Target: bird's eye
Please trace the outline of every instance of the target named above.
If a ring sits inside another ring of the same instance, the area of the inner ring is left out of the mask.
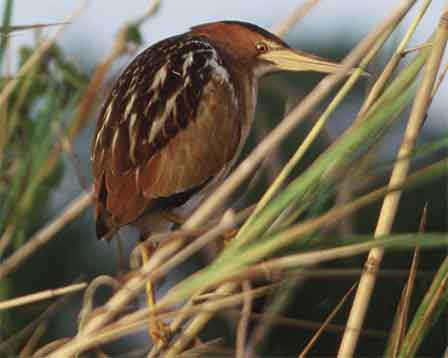
[[[262,54],[268,52],[269,48],[267,44],[263,42],[258,42],[256,45],[257,52],[260,54]]]

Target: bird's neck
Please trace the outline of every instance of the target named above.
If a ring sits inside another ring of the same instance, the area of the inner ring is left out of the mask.
[[[242,129],[242,135],[245,141],[248,135],[254,119],[257,99],[258,89],[258,81],[251,75],[244,83],[242,91],[244,99],[244,109],[245,113],[242,116],[243,120]]]
[[[248,64],[239,62],[232,54],[228,53],[226,49],[219,46],[219,44],[214,44],[228,71],[229,71],[230,77],[238,95],[238,100],[241,104],[239,107],[242,112],[239,117],[242,118],[242,133],[246,138],[254,117],[258,87],[258,81],[255,75],[254,69]]]

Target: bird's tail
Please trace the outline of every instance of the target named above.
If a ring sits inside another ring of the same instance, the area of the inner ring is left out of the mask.
[[[95,209],[96,229],[96,234],[98,239],[110,241],[118,230],[117,231],[118,226],[116,224],[114,219],[105,206],[107,202],[107,193],[105,189],[104,180],[103,178],[103,182],[95,182],[95,186],[99,186],[95,191],[98,196],[95,201],[96,205]]]
[[[96,234],[98,239],[110,241],[113,237],[117,231],[117,227],[111,215],[107,211],[101,204],[97,204],[96,211]]]

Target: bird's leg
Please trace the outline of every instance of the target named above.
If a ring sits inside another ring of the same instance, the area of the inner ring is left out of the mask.
[[[148,333],[152,340],[153,344],[157,346],[161,345],[165,345],[168,341],[170,336],[170,331],[168,326],[158,317],[152,313],[149,318],[149,322]],[[140,248],[142,259],[142,264],[149,262],[150,258],[154,253],[156,249],[155,245],[149,242],[145,243],[150,234],[142,234],[140,238],[141,241]],[[146,283],[146,288],[147,304],[150,309],[155,308],[156,304],[155,285],[153,281],[149,280]]]

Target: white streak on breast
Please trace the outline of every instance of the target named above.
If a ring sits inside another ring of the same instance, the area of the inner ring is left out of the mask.
[[[104,120],[100,129],[99,130],[95,139],[95,144],[93,150],[93,152],[95,152],[99,143],[99,142],[103,135],[104,129],[108,124],[109,120],[110,120],[112,111],[113,109],[113,105],[114,101],[112,100],[111,100],[104,114]]]
[[[114,101],[112,100],[109,104],[105,112],[105,118],[103,123],[103,127],[108,125],[108,122],[110,119],[113,108]]]
[[[167,64],[165,64],[165,65],[161,67],[155,75],[151,86],[151,90],[154,90],[160,87],[162,87],[166,79],[167,75]]]
[[[226,68],[220,64],[218,62],[217,54],[215,50],[212,50],[211,53],[212,53],[212,57],[211,58],[207,60],[206,65],[210,66],[212,68],[214,76],[221,79],[228,83],[230,82],[230,77],[228,72]]]
[[[174,95],[169,98],[165,105],[165,107],[163,112],[160,117],[155,120],[152,125],[151,128],[149,136],[149,142],[151,143],[155,138],[159,132],[163,127],[168,116],[171,112],[175,106],[176,101],[177,97],[182,90],[178,90]]]
[[[182,72],[183,70],[183,76],[184,78],[187,74],[188,68],[192,65],[193,61],[193,52],[189,52],[188,54],[184,56],[185,61],[183,65]]]
[[[119,128],[115,128],[114,134],[112,142],[112,146],[111,151],[114,152],[115,152],[115,148],[117,143],[118,137],[120,133],[120,132]]]
[[[190,84],[191,80],[188,74],[188,70],[194,60],[194,56],[200,52],[209,54],[209,57],[204,64],[204,68],[211,68],[213,78],[219,83],[228,88],[231,91],[233,103],[237,106],[237,99],[236,92],[232,83],[230,80],[230,75],[226,68],[219,63],[218,54],[214,49],[200,50],[183,55],[184,61],[182,68],[182,74],[175,73],[185,79],[184,80],[183,86],[170,97],[165,104],[163,111],[158,118],[155,118],[152,124],[150,132],[148,136],[148,142],[153,142],[156,137],[163,128],[170,114],[177,115],[176,110],[176,101],[178,97],[184,90]],[[153,84],[150,88],[157,88],[159,84],[163,84],[167,75],[166,67],[162,67],[158,72],[155,77]],[[145,116],[147,115],[150,109],[152,103],[152,99],[145,108]],[[202,71],[195,75],[203,76]]]
[[[176,114],[176,102],[177,98],[185,89],[189,85],[191,81],[189,76],[184,77],[184,81],[183,86],[170,97],[165,104],[164,109],[159,118],[156,118],[152,124],[148,139],[150,143],[155,139],[157,135],[163,128],[167,119],[171,113]],[[148,111],[150,109],[147,107]]]
[[[135,126],[137,119],[138,118],[136,113],[132,113],[130,118],[129,125],[129,141],[130,145],[129,149],[129,153],[131,161],[135,164],[136,162],[135,154],[135,150],[137,142],[137,134],[135,130]]]
[[[218,56],[215,50],[211,50],[212,56],[206,63],[206,66],[210,66],[212,69],[212,73],[215,79],[220,83],[228,87],[232,93],[232,100],[235,106],[239,105],[238,104],[238,100],[235,89],[230,79],[230,75],[226,68],[218,62]]]
[[[152,97],[145,107],[144,111],[144,115],[145,117],[148,116],[149,111],[151,107],[154,102],[154,100],[155,96],[153,97]]]
[[[157,98],[158,97],[158,93],[157,91],[162,87],[165,82],[167,75],[167,66],[165,63],[165,65],[161,67],[155,75],[154,78],[153,83],[149,89],[150,93],[151,91],[155,91],[148,103],[147,103],[145,107],[144,112],[145,117],[147,116],[151,107]]]
[[[131,112],[136,98],[136,94],[134,93],[128,101],[125,108],[124,117],[122,120],[126,120]]]

